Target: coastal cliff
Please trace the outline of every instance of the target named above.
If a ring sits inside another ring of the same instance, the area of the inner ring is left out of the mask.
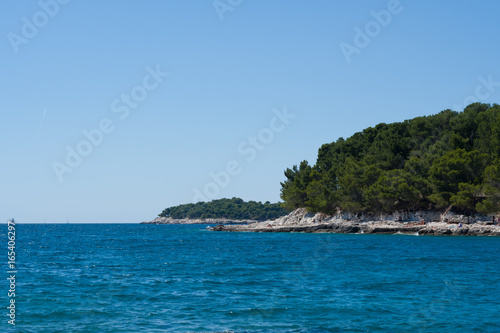
[[[480,215],[469,217],[449,212],[428,212],[396,213],[391,215],[369,216],[356,216],[349,214],[339,213],[335,215],[316,214],[308,213],[304,208],[295,210],[286,216],[270,221],[252,223],[247,225],[227,225],[221,224],[211,229],[215,231],[250,232],[294,232],[317,233],[333,233],[398,234],[429,235],[481,235],[500,236],[500,225],[496,226],[489,217]]]

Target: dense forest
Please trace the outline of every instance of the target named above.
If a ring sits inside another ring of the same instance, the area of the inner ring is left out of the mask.
[[[254,220],[267,220],[277,218],[286,215],[287,213],[280,203],[271,204],[269,201],[264,203],[252,201],[246,202],[239,198],[234,198],[230,199],[224,199],[214,200],[210,202],[199,202],[195,204],[185,204],[173,207],[167,208],[158,216],[163,217],[170,217],[176,219],[191,218],[189,219],[221,218],[237,220],[249,219]]]
[[[467,214],[478,212],[490,215],[500,211],[500,105],[473,103],[462,112],[446,110],[435,115],[414,118],[403,122],[388,124],[382,123],[359,132],[346,139],[340,138],[335,142],[323,145],[319,150],[316,165],[311,166],[306,160],[285,171],[286,180],[282,182],[281,197],[284,201],[283,206],[288,210],[303,207],[312,212],[334,213],[337,209],[352,213],[386,213],[405,210],[409,211],[450,208],[455,211]]]

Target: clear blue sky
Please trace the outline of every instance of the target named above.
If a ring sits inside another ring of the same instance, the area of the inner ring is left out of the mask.
[[[136,222],[152,219],[165,207],[193,201],[195,187],[202,192],[208,187],[209,198],[240,197],[246,200],[277,202],[284,170],[305,159],[314,164],[320,146],[382,122],[388,123],[431,114],[450,108],[458,111],[465,100],[492,103],[500,101],[500,53],[498,17],[500,2],[494,1],[363,1],[252,1],[222,0],[214,4],[212,0],[172,1],[61,1],[56,8],[54,0],[20,1],[4,1],[0,12],[1,98],[0,126],[2,163],[0,205],[0,222],[15,217],[21,222]],[[67,163],[68,148],[87,154],[79,160],[73,156],[72,167]],[[102,138],[94,130],[93,145],[82,132],[95,129],[101,130]],[[275,114],[285,110],[295,118],[280,120]],[[219,173],[219,185],[211,179],[210,172]],[[231,160],[230,174],[220,174]]]

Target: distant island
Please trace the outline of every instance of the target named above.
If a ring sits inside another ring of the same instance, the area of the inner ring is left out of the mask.
[[[246,202],[239,198],[232,198],[230,199],[220,199],[209,202],[203,202],[184,204],[164,209],[158,216],[158,218],[146,223],[167,224],[192,224],[223,223],[233,222],[240,223],[250,223],[258,221],[272,220],[286,215],[288,212],[283,208],[281,203],[271,203],[268,201],[264,203],[253,201]]]

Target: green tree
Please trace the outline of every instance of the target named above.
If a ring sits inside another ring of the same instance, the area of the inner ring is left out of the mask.
[[[468,185],[477,185],[481,184],[482,178],[487,161],[488,156],[477,151],[468,152],[464,149],[457,149],[446,154],[435,161],[430,170],[430,180],[435,189],[435,193],[431,195],[430,199],[439,207],[446,207],[453,203],[457,204],[462,208],[470,208],[469,204],[464,201],[462,194],[455,198],[452,203],[451,197],[460,192],[469,192],[473,189]],[[459,184],[464,184],[461,189]],[[465,204],[465,206],[460,206],[461,204]]]
[[[494,214],[500,211],[500,159],[496,159],[493,164],[487,167],[485,171],[485,177],[483,182],[482,193],[484,194],[485,200],[477,204],[477,210],[483,213],[488,214]]]
[[[307,199],[307,187],[310,182],[310,174],[312,169],[308,162],[304,160],[300,164],[298,168],[296,164],[291,169],[287,169],[285,172],[286,181],[280,184],[282,185],[281,193],[281,197],[284,201],[283,207],[288,210],[292,210],[301,207],[305,207]]]
[[[410,173],[402,169],[396,169],[383,172],[376,182],[369,187],[366,192],[367,201],[372,211],[392,212],[398,210],[415,209],[420,206],[420,202],[423,197],[421,192],[418,188],[418,181],[415,180]]]

